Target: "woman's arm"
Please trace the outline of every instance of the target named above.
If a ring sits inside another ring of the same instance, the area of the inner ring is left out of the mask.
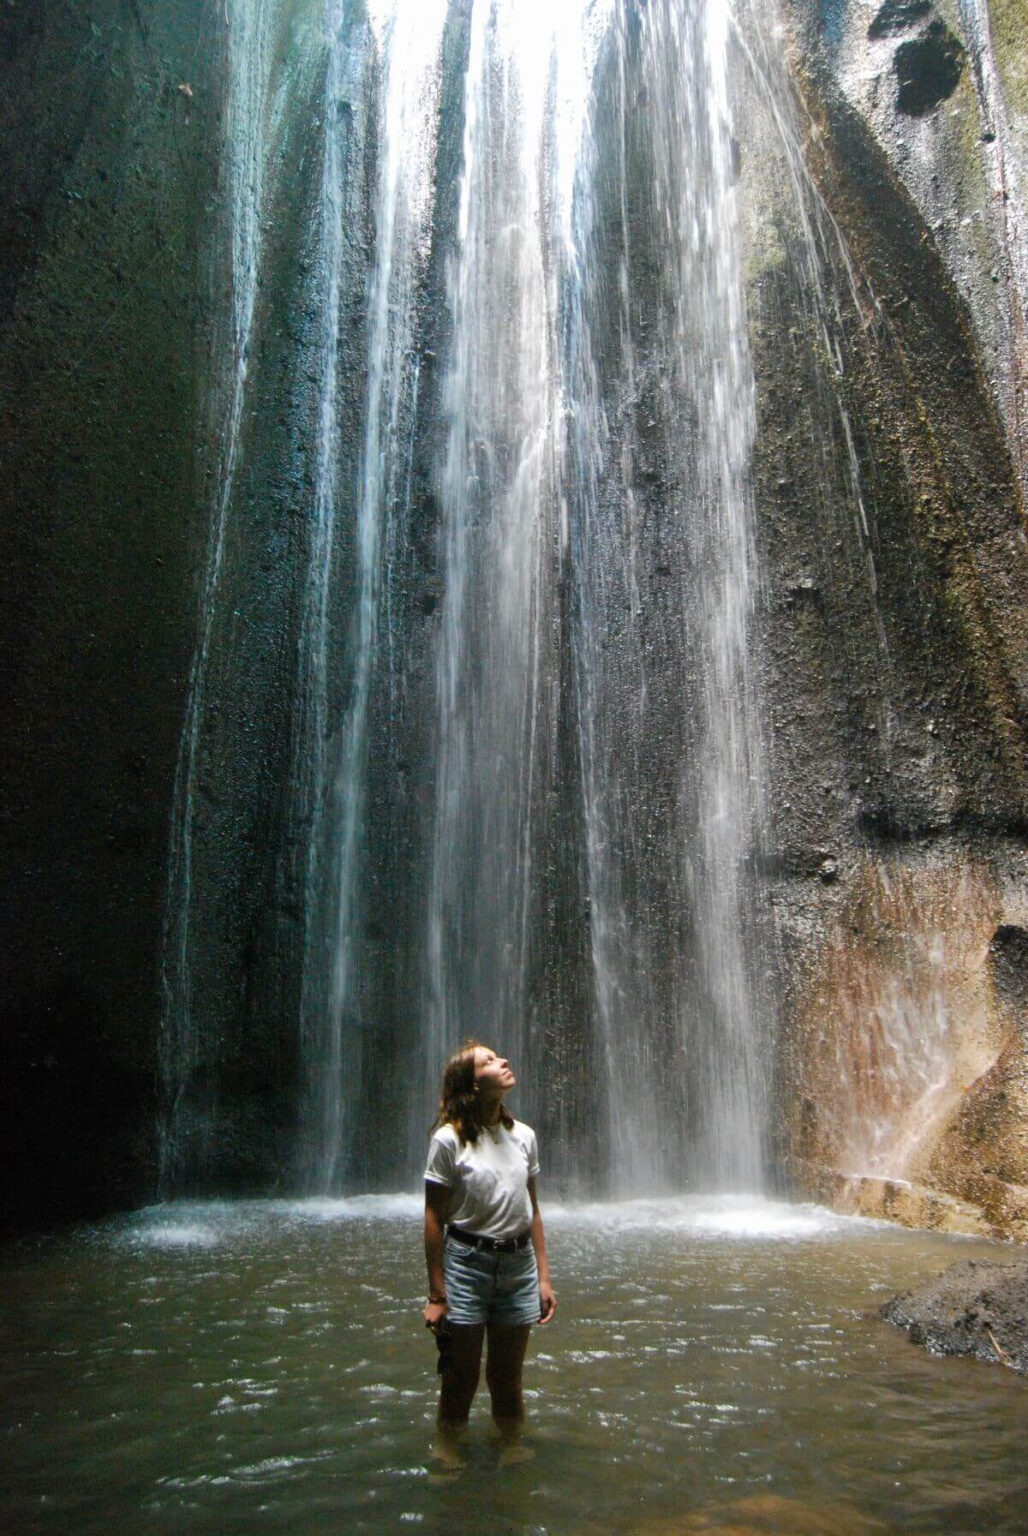
[[[446,1223],[449,1215],[452,1193],[449,1187],[430,1180],[425,1180],[425,1220],[424,1227],[429,1297],[443,1299],[429,1300],[423,1311],[426,1326],[434,1332],[445,1320],[447,1308],[443,1267],[443,1253]]]
[[[544,1232],[541,1214],[538,1203],[535,1177],[529,1177],[528,1186],[532,1208],[531,1239],[537,1262],[541,1306],[540,1323],[545,1324],[551,1321],[556,1309],[557,1300],[552,1288],[546,1254]]]

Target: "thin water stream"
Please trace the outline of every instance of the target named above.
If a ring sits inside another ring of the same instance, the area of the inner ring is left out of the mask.
[[[223,567],[240,463],[262,251],[262,217],[270,136],[268,122],[273,20],[270,6],[261,0],[240,4],[226,0],[225,17],[228,34],[223,180],[227,228],[227,294],[211,349],[211,386],[208,407],[217,448],[198,640],[191,668],[188,699],[175,778],[163,957],[161,1071],[166,1104],[161,1137],[161,1183],[174,1183],[188,1145],[199,1164],[207,1161],[215,1095],[211,1063],[205,1056],[203,990],[197,986],[197,943],[194,880],[198,800],[203,770],[204,732],[212,706],[210,673],[216,626],[224,611]]]
[[[400,1196],[337,1201],[169,1205],[7,1249],[3,1256],[2,1383],[6,1461],[5,1528],[9,1533],[348,1532],[399,1530],[509,1533],[678,1532],[712,1529],[805,1532],[1024,1532],[1028,1493],[1028,1423],[1024,1382],[1000,1366],[929,1359],[872,1315],[886,1297],[964,1257],[1004,1257],[996,1245],[851,1221],[813,1207],[718,1199],[549,1209],[549,1241],[561,1304],[556,1322],[534,1336],[529,1372],[532,1460],[500,1469],[483,1400],[474,1411],[466,1474],[450,1487],[433,1484],[426,1469],[436,1394],[432,1350],[419,1322],[422,1281],[416,1199]]]

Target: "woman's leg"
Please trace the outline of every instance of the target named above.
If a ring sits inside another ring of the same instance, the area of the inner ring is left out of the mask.
[[[446,1435],[456,1436],[466,1423],[479,1378],[484,1332],[484,1325],[465,1325],[447,1324],[440,1342],[439,1370],[441,1379],[438,1419],[440,1430]]]
[[[511,1326],[489,1323],[486,1377],[491,1399],[493,1417],[504,1439],[516,1439],[524,1414],[522,1387],[522,1369],[532,1325]]]

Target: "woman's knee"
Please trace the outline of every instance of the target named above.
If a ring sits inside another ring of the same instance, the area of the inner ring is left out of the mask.
[[[489,1333],[489,1345],[486,1369],[486,1377],[495,1417],[518,1418],[523,1414],[522,1370],[530,1329],[526,1328],[490,1328]]]
[[[486,1377],[494,1414],[503,1417],[520,1416],[523,1411],[523,1390],[520,1374],[516,1380],[504,1379],[497,1380]]]
[[[443,1371],[441,1377],[440,1404],[440,1417],[450,1419],[464,1419],[468,1416],[478,1383],[478,1369],[452,1369]]]
[[[444,1418],[466,1418],[476,1391],[480,1373],[483,1329],[479,1328],[456,1328],[451,1326],[440,1340],[439,1370],[441,1381],[440,1416]]]
[[[495,1421],[500,1424],[520,1421],[525,1417],[524,1400],[520,1378],[516,1381],[489,1382],[490,1402],[492,1415]]]
[[[491,1393],[506,1390],[522,1392],[522,1362],[506,1360],[496,1361],[490,1358],[486,1365],[486,1381]]]

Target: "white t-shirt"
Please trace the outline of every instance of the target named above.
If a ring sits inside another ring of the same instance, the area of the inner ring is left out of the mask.
[[[448,1221],[476,1234],[500,1239],[519,1236],[528,1230],[533,1216],[527,1181],[539,1173],[536,1135],[530,1127],[515,1119],[512,1131],[502,1126],[481,1129],[475,1143],[461,1143],[454,1127],[449,1123],[434,1131],[429,1148],[424,1179],[449,1187],[453,1193]]]

